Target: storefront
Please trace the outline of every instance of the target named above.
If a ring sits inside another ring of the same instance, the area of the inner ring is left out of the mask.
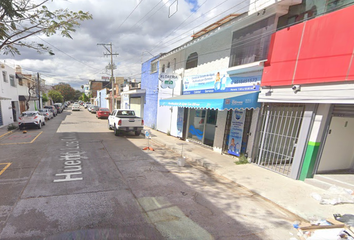
[[[222,152],[237,156],[247,153],[247,144],[248,136],[252,135],[250,132],[251,121],[255,126],[257,121],[252,116],[253,109],[259,108],[258,98],[259,84],[261,77],[261,71],[246,71],[230,74],[230,69],[216,71],[198,75],[185,76],[183,82],[182,95],[165,99],[159,101],[160,106],[178,107],[177,128],[179,133],[179,137],[211,147],[218,152]],[[246,124],[246,118],[250,121]]]

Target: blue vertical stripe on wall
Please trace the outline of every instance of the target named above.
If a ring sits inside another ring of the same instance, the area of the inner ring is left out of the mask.
[[[158,96],[158,87],[159,81],[158,77],[159,63],[157,65],[157,72],[153,73],[151,73],[151,61],[152,61],[160,56],[159,55],[150,59],[142,64],[141,87],[141,89],[145,89],[146,93],[145,92],[144,114],[144,124],[149,127],[154,128],[156,127],[157,118]]]

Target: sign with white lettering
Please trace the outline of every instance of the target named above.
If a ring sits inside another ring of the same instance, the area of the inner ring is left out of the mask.
[[[161,82],[161,88],[165,89],[166,88],[174,89],[176,84],[176,82],[178,79],[178,75],[173,73],[169,74],[163,73],[159,75],[159,79]]]
[[[60,150],[65,151],[65,153],[61,154],[59,158],[59,160],[64,161],[63,173],[60,173],[54,175],[57,177],[61,177],[58,179],[53,180],[53,182],[61,182],[74,181],[83,180],[82,173],[82,164],[81,166],[82,161],[80,161],[88,158],[85,156],[86,152],[80,152],[79,141],[74,137],[72,138],[65,138],[60,140],[65,141],[65,144],[66,148]]]

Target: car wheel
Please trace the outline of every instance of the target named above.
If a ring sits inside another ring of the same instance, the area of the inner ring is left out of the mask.
[[[139,136],[141,134],[141,130],[137,130],[139,131],[135,131],[135,136]]]
[[[114,130],[115,136],[119,136],[119,130],[115,127],[117,126],[114,126]]]
[[[39,128],[37,129],[41,129],[42,127],[42,122],[40,122],[37,127]]]

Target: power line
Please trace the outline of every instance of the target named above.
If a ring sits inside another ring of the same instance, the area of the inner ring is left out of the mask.
[[[159,0],[161,1],[159,2],[147,13],[133,25],[133,27],[137,25],[141,20],[145,18],[145,16],[146,16],[158,6],[163,0]],[[164,3],[163,7],[165,5]]]
[[[99,70],[98,69],[88,65],[84,63],[72,56],[68,54],[62,50],[58,48],[52,44],[38,36],[35,36],[44,42],[51,46],[60,52],[61,52],[74,60],[86,66],[95,70]]]
[[[223,12],[215,16],[191,29],[187,30],[186,32],[182,33],[182,35],[187,33],[194,29],[195,28],[204,25],[205,23],[210,21],[218,17],[228,11],[229,11],[247,1],[243,1],[239,3],[230,8]],[[220,6],[220,5],[225,3],[227,0],[225,1],[211,9],[205,13],[204,14],[208,13]],[[177,38],[179,38],[179,36],[177,36],[163,43],[165,44]],[[248,4],[248,5],[237,10],[237,11],[241,11],[240,10],[250,6],[251,3]],[[161,44],[157,45],[157,43],[150,51],[152,52],[157,46],[161,46]],[[178,41],[171,43],[173,44],[180,41],[181,39],[178,40]],[[199,18],[201,17],[201,16],[193,20],[194,21]],[[182,39],[189,37],[190,36],[187,36]],[[258,0],[256,0],[252,3],[254,3]]]
[[[133,13],[142,2],[144,0],[141,0],[132,11],[126,18],[118,27],[116,31],[123,25],[126,21]]]

